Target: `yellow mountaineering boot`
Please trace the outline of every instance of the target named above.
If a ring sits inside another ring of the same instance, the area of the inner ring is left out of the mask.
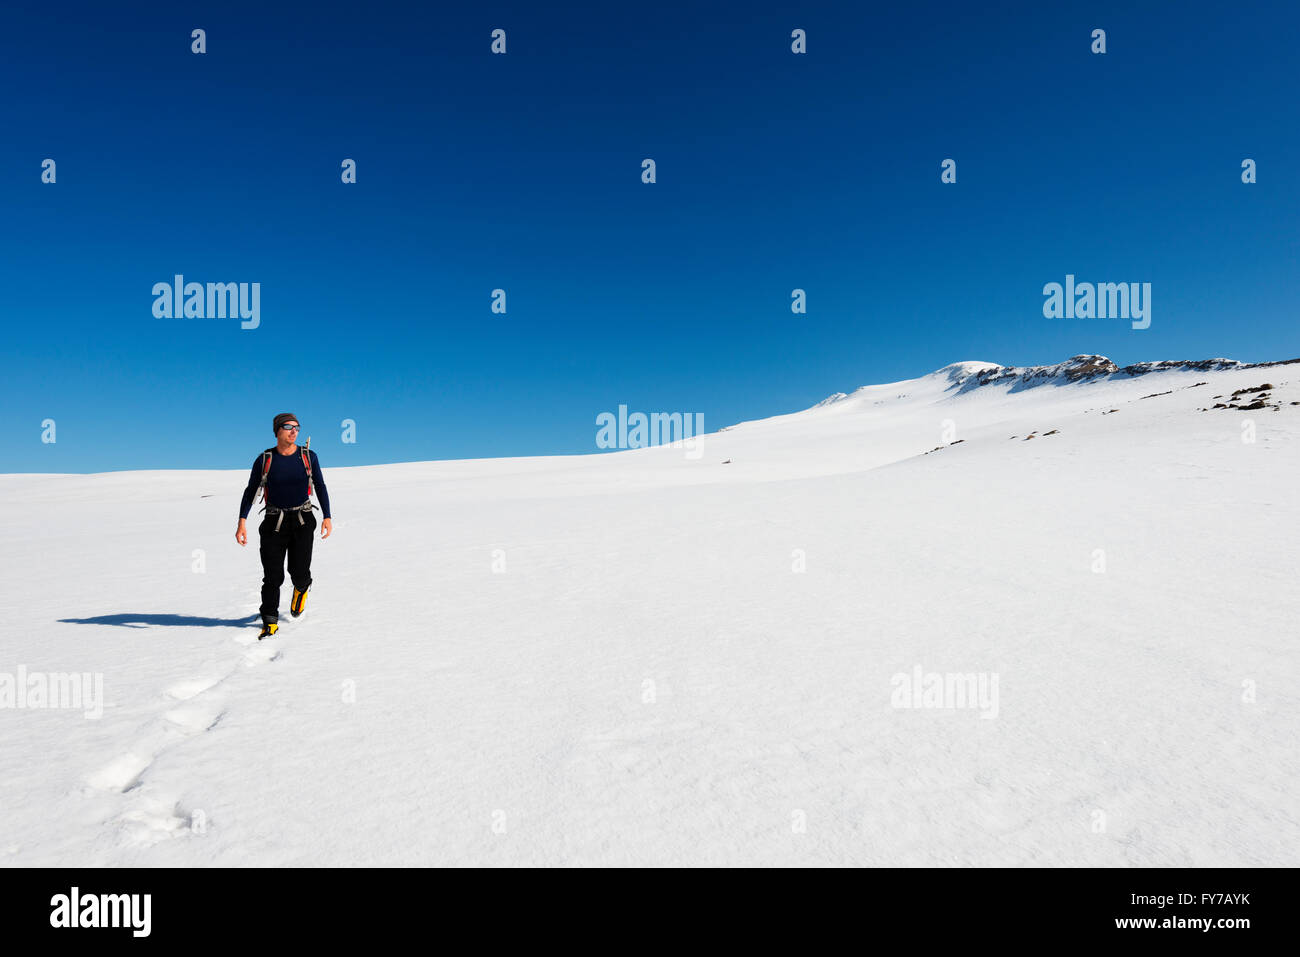
[[[297,617],[302,614],[305,607],[305,601],[308,590],[299,591],[295,587],[290,609],[292,617]]]
[[[265,637],[274,636],[278,629],[278,624],[271,622],[264,622],[262,629],[258,637],[258,641]]]

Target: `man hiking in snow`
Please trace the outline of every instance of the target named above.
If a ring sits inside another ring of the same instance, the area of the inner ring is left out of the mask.
[[[259,639],[275,634],[278,629],[278,608],[287,555],[288,569],[294,588],[290,611],[297,618],[304,610],[307,591],[312,582],[310,566],[313,543],[312,534],[317,525],[309,495],[314,487],[322,512],[322,540],[330,535],[332,527],[329,499],[316,453],[295,444],[300,429],[297,417],[289,413],[280,413],[272,423],[278,445],[259,454],[254,462],[241,504],[236,540],[242,546],[247,544],[246,520],[258,489],[264,489],[265,517],[259,526],[261,563],[264,571],[260,611],[263,624]]]

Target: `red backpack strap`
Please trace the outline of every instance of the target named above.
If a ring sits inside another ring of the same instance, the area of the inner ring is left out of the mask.
[[[309,500],[313,490],[313,478],[308,449],[305,448],[301,450],[304,467],[308,478],[308,494]]]
[[[273,450],[269,449],[264,451],[263,456],[264,460],[262,474],[259,487],[262,493],[262,501],[265,502],[266,498],[266,488],[271,462],[271,457]]]
[[[304,467],[308,481],[308,501],[310,504],[310,499],[313,489],[313,476],[310,461],[310,443],[311,439],[309,435],[301,451]]]

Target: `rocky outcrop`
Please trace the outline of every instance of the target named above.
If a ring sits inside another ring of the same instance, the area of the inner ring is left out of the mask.
[[[1078,355],[1061,363],[1048,366],[986,368],[959,380],[958,384],[963,391],[991,383],[1012,381],[1015,389],[1050,383],[1063,384],[1089,381],[1105,377],[1136,377],[1159,371],[1212,371],[1257,368],[1300,363],[1300,358],[1262,363],[1248,364],[1224,358],[1143,362],[1120,367],[1106,357],[1098,355]]]

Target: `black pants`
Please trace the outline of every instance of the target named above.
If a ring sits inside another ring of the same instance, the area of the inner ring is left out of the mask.
[[[286,557],[290,577],[295,588],[305,591],[312,582],[310,567],[313,544],[313,533],[318,526],[314,513],[285,512],[278,533],[274,528],[279,515],[267,515],[259,526],[260,543],[259,550],[264,573],[261,595],[260,614],[264,622],[278,622],[278,609],[281,587],[284,581]],[[300,525],[299,514],[303,520]]]

